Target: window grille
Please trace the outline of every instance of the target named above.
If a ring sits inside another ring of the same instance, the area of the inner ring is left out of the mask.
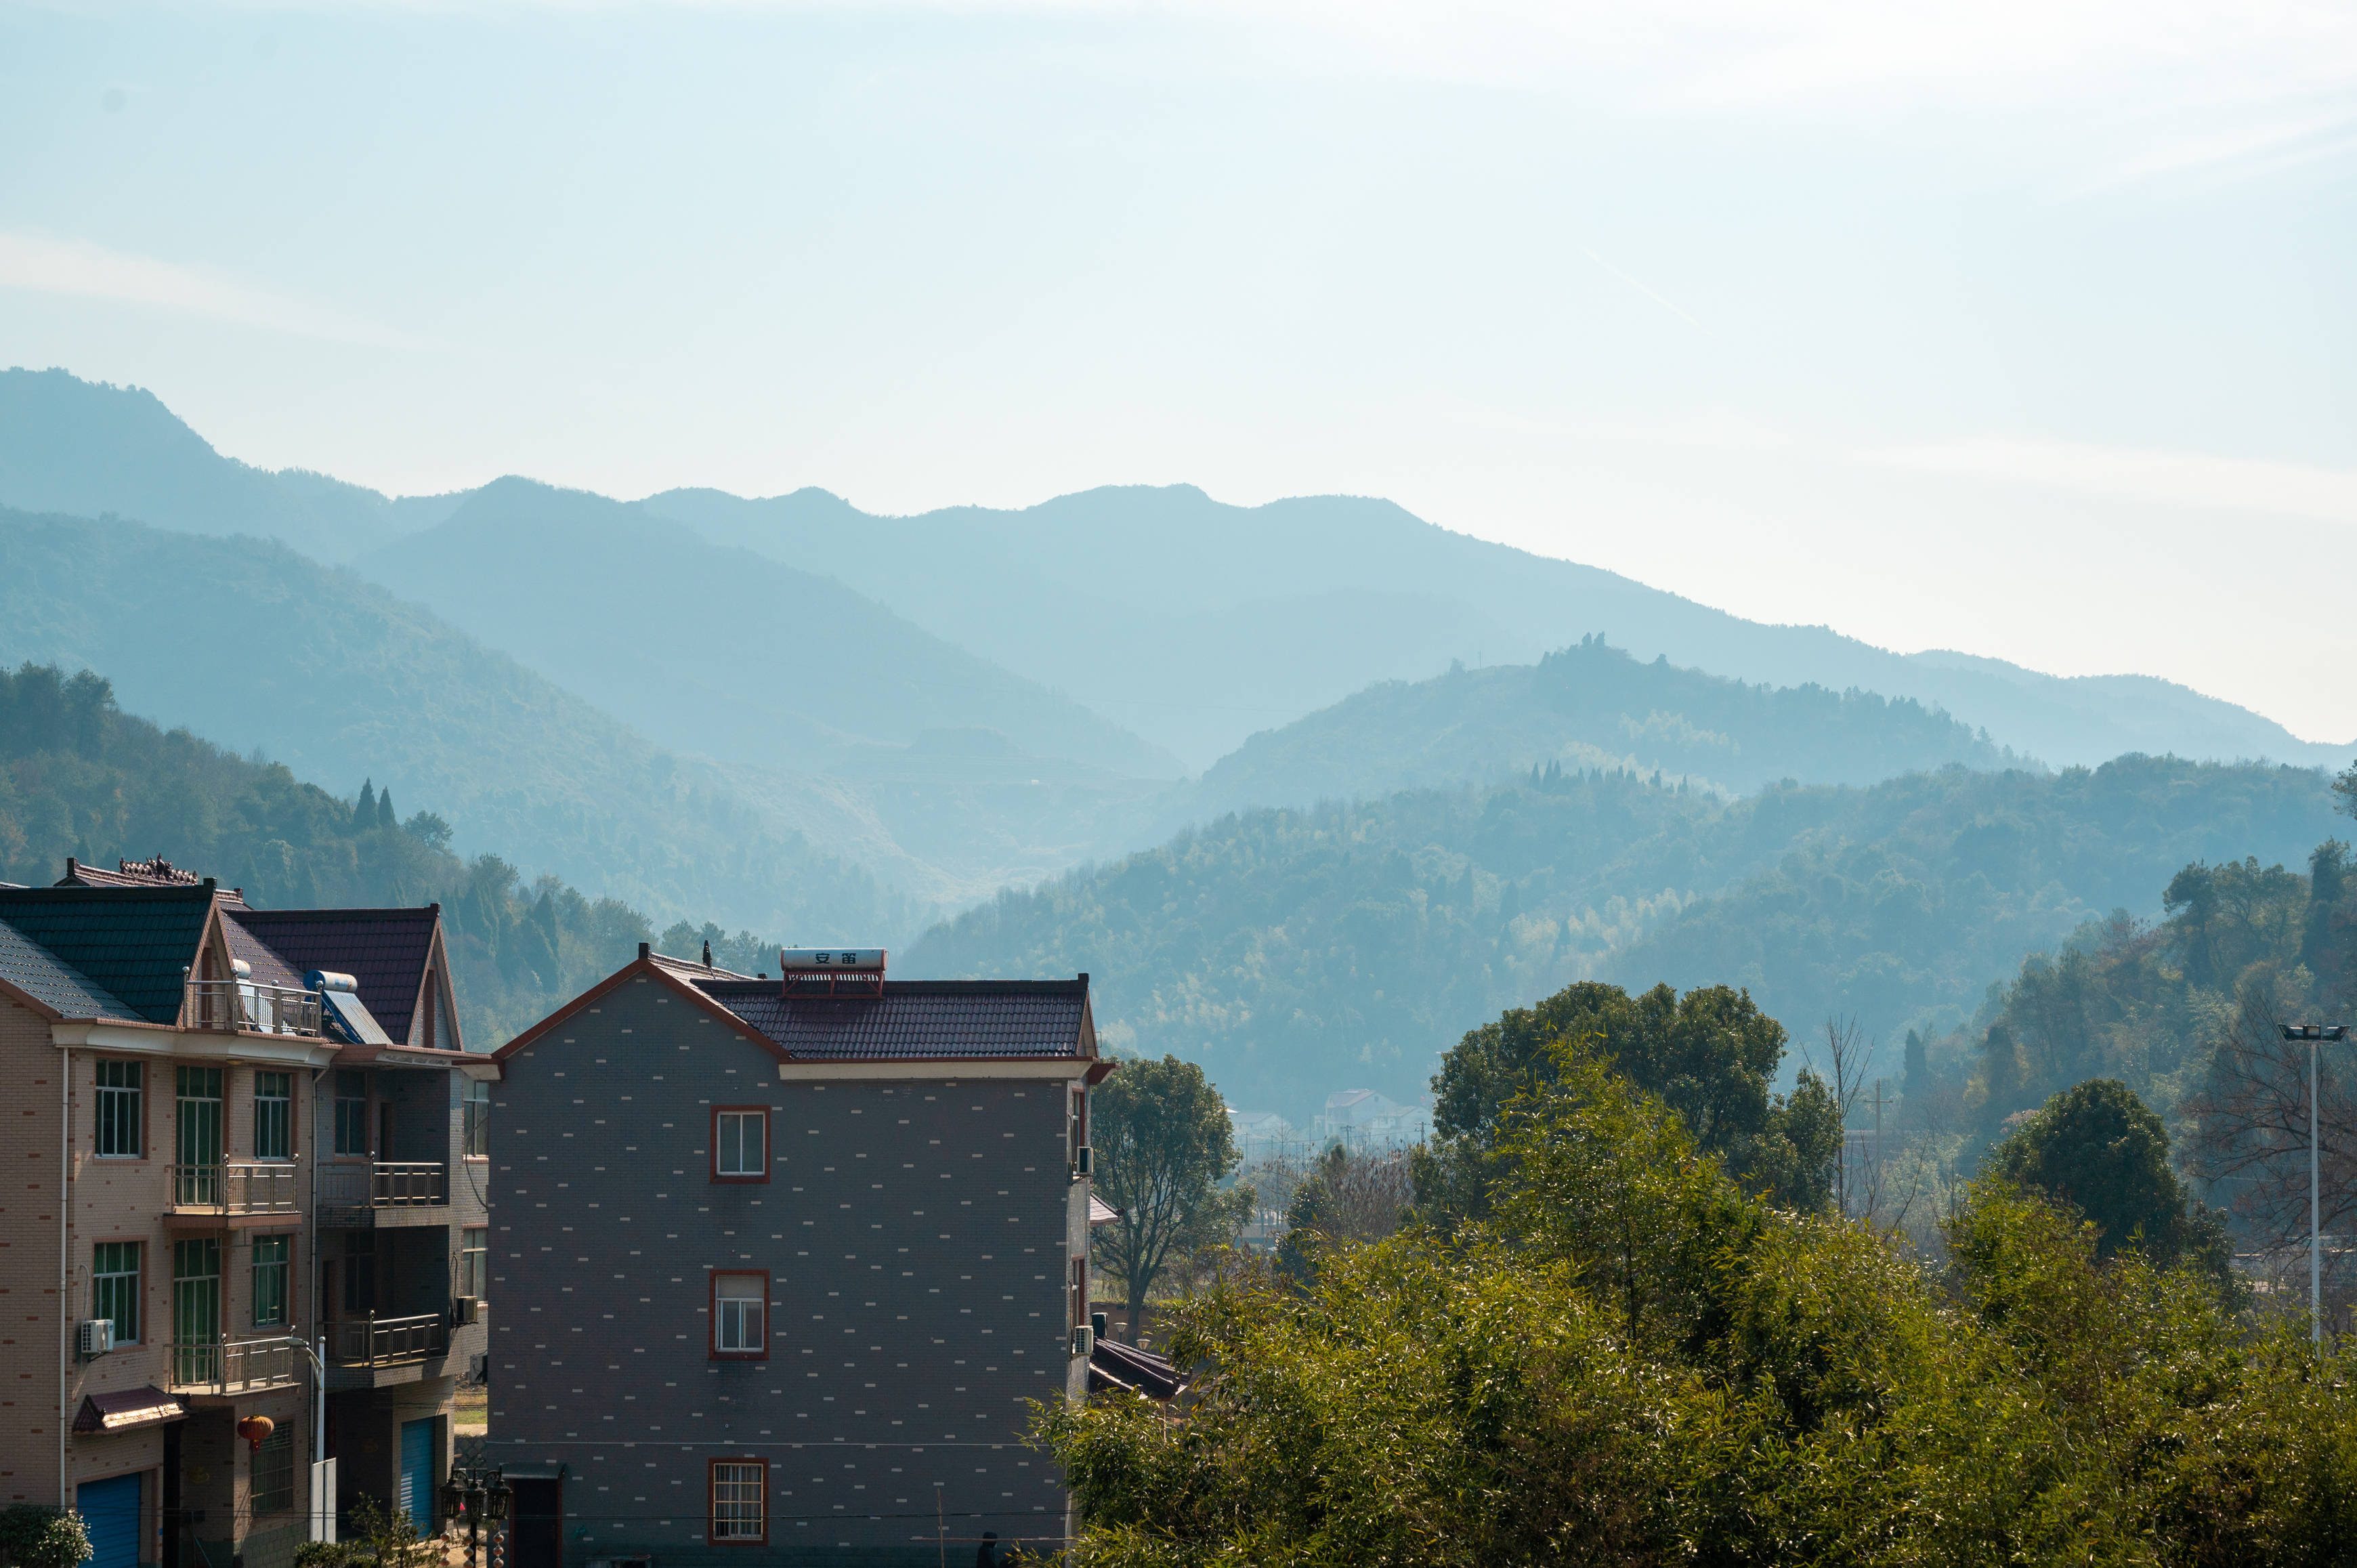
[[[711,1541],[761,1542],[766,1537],[766,1463],[759,1461],[716,1461],[712,1464]]]
[[[257,1326],[285,1326],[288,1321],[288,1291],[292,1239],[283,1234],[253,1237],[252,1272],[253,1321]]]
[[[113,1338],[119,1344],[136,1341],[140,1338],[141,1242],[101,1242],[93,1248],[93,1317],[110,1319],[113,1322]]]
[[[257,1159],[283,1160],[292,1158],[292,1122],[293,1081],[291,1073],[261,1071],[255,1074],[253,1153]]]

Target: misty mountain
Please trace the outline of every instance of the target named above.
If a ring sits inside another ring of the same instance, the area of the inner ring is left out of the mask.
[[[1592,637],[1529,665],[1454,670],[1423,682],[1383,682],[1282,728],[1255,735],[1206,772],[1182,795],[1184,815],[1196,820],[1255,805],[1297,805],[1460,782],[1490,782],[1534,768],[1626,769],[1726,792],[1749,792],[1781,779],[1863,785],[1954,763],[1983,769],[2009,767],[2020,759],[1940,712],[1868,693],[1754,686],[1656,660],[1646,664]]]
[[[749,501],[710,490],[670,490],[641,504],[693,523],[712,537],[837,576],[951,640],[1087,702],[1202,768],[1258,730],[1328,706],[1373,682],[1426,679],[1451,663],[1527,662],[1592,632],[1636,656],[1770,685],[1867,691],[1937,706],[2005,746],[2058,766],[2093,764],[2129,752],[2329,765],[2346,748],[2312,746],[2252,712],[2149,676],[2050,677],[2000,661],[1943,652],[1899,656],[1823,628],[1753,623],[1610,573],[1453,533],[1381,499],[1312,496],[1239,508],[1178,486],[1100,488],[1015,511],[958,507],[905,518],[874,517],[820,489]]]
[[[1055,874],[1103,850],[1149,842],[1147,803],[1182,771],[1178,760],[1083,706],[940,639],[840,583],[707,541],[683,525],[602,498],[507,478],[470,494],[445,523],[361,558],[355,569],[577,693],[669,749],[710,757],[738,793],[773,818],[930,901],[969,903],[1008,883]]]
[[[146,390],[82,381],[61,370],[30,371],[0,370],[0,503],[31,512],[59,512],[88,517],[113,514],[189,532],[275,538],[319,560],[339,562],[397,534],[431,525],[456,505],[456,497],[412,498],[396,501],[371,489],[304,470],[264,470],[222,456]]]
[[[814,575],[748,551],[714,545],[685,527],[605,498],[509,478],[468,494],[445,523],[360,558],[354,569],[576,690],[594,692],[600,705],[663,744],[730,762],[828,774],[881,763],[929,733],[960,730],[997,731],[1019,752],[1133,777],[1177,779],[1178,761],[1083,706],[946,642],[831,577]]]
[[[679,759],[585,701],[381,588],[264,540],[212,538],[134,524],[0,510],[0,662],[36,660],[106,672],[123,706],[239,747],[255,747],[310,781],[376,781],[410,811],[427,805],[451,820],[461,852],[496,851],[533,872],[554,872],[590,895],[620,897],[662,920],[685,916],[814,939],[907,929],[921,912],[791,831],[778,828],[708,767]]]
[[[2028,955],[2116,907],[2153,914],[2173,872],[2194,859],[2298,857],[2331,830],[2331,796],[2320,770],[2137,757],[2059,774],[1948,768],[1869,787],[1778,787],[1732,802],[1614,773],[1400,794],[1381,801],[1242,813],[1178,835],[1163,846],[999,898],[927,932],[896,968],[918,975],[1091,972],[1101,1034],[1124,1048],[1201,1061],[1233,1105],[1304,1119],[1334,1090],[1364,1086],[1405,1101],[1421,1094],[1440,1054],[1468,1028],[1578,979],[1745,984],[1802,1039],[1838,1011],[1884,1040],[1953,1026]]]

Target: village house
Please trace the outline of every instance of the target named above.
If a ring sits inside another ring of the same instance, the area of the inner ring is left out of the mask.
[[[1066,1495],[1050,1463],[1022,1442],[1032,1402],[1083,1398],[1090,1385],[1088,1098],[1114,1064],[1099,1058],[1085,974],[1070,981],[888,982],[880,950],[784,952],[778,977],[743,976],[640,948],[639,959],[500,1049],[490,1283],[500,1308],[491,1328],[490,1456],[514,1486],[513,1568],[646,1558],[670,1568],[768,1552],[796,1563],[970,1563],[982,1535],[1058,1547],[1068,1531]]]
[[[91,1568],[277,1568],[311,1532],[316,1431],[323,1417],[339,1515],[371,1495],[431,1529],[436,1488],[448,1464],[455,1384],[481,1363],[489,1057],[465,1053],[437,908],[260,911],[235,892],[156,861],[96,869],[73,861],[54,888],[0,888],[0,1079],[9,1086],[0,1156],[16,1175],[0,1198],[0,1500],[72,1505],[84,1516],[97,1551]]]

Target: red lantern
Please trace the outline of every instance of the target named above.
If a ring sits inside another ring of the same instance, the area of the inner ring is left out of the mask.
[[[240,1421],[235,1427],[236,1434],[247,1440],[252,1450],[256,1453],[274,1429],[275,1423],[267,1416],[251,1415]]]

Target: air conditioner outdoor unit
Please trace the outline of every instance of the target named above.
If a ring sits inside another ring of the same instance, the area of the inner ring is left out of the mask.
[[[457,1297],[455,1302],[454,1321],[457,1326],[473,1325],[480,1321],[481,1305],[480,1297]]]
[[[1084,1176],[1092,1175],[1092,1151],[1091,1145],[1082,1144],[1075,1150],[1073,1166],[1075,1175]]]
[[[1076,1358],[1087,1358],[1092,1353],[1094,1337],[1092,1327],[1079,1325],[1071,1329],[1071,1354]]]
[[[93,1358],[110,1353],[114,1348],[113,1323],[108,1319],[82,1320],[78,1326],[77,1348],[82,1358]]]

